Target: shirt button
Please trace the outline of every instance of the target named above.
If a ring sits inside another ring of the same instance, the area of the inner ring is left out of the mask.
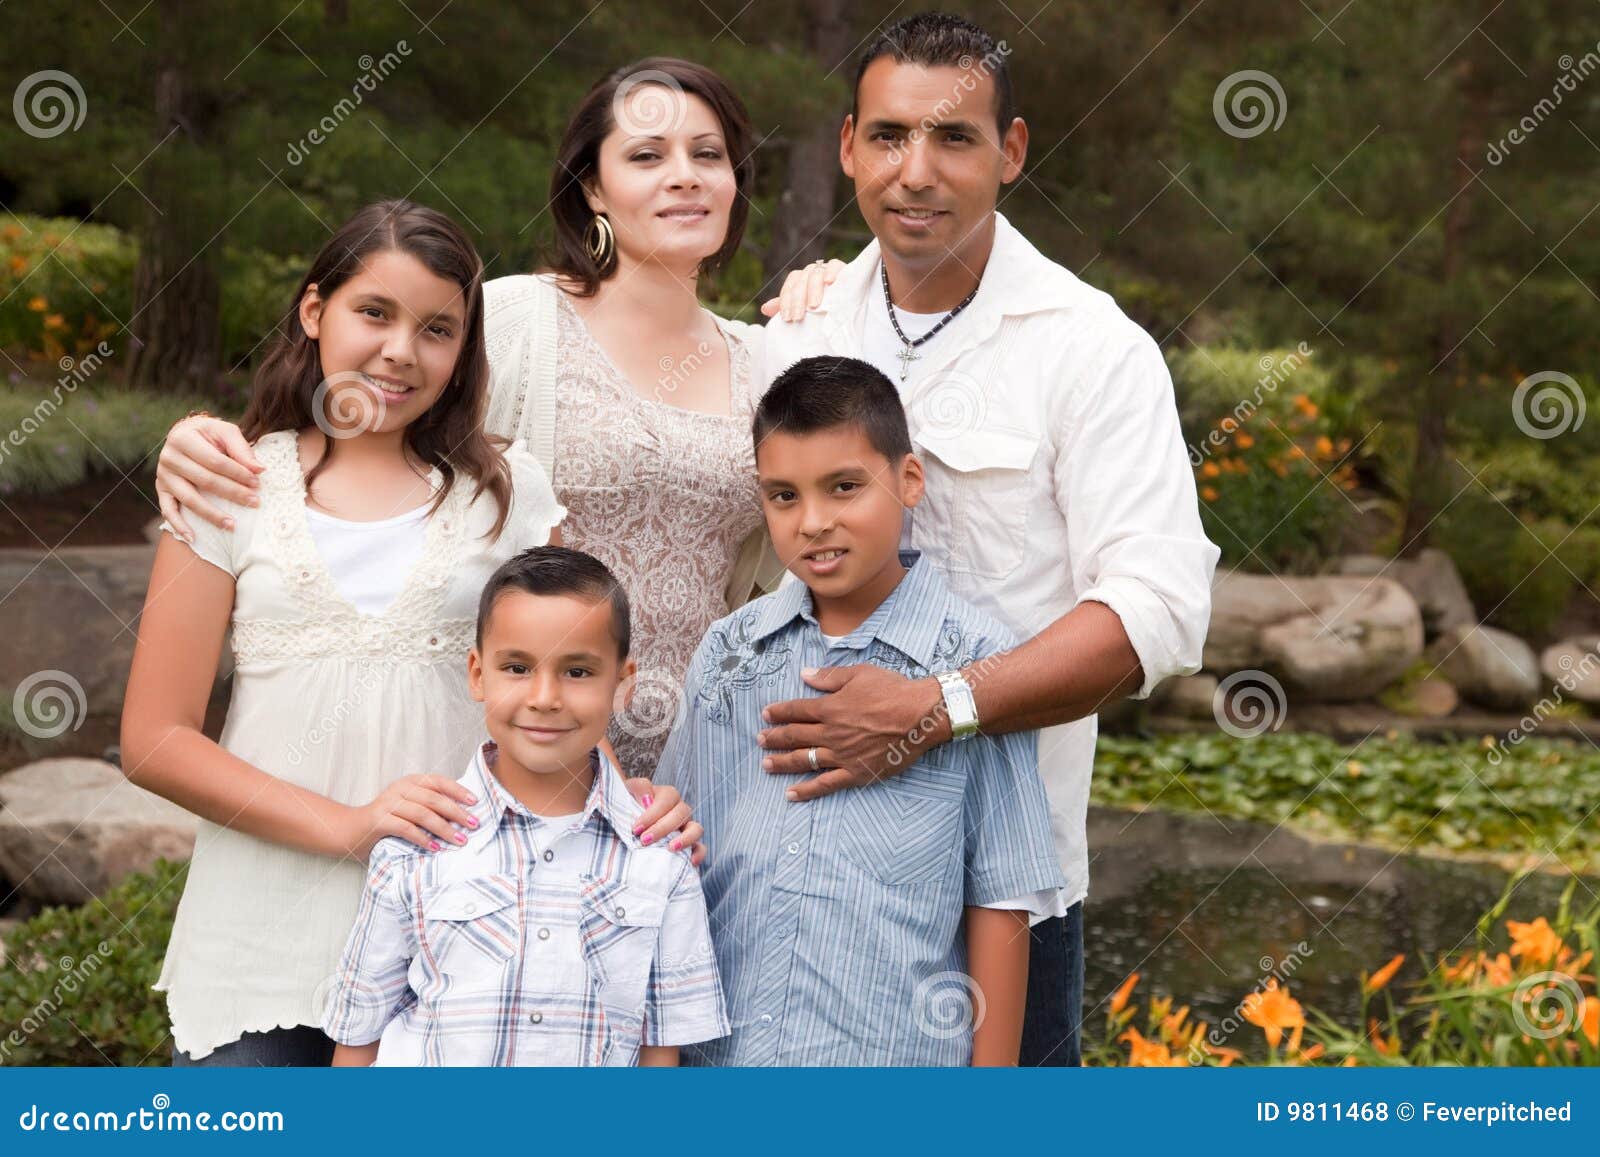
[[[553,850],[546,849],[543,853],[543,859],[547,862],[553,861],[554,855]]]
[[[542,927],[538,930],[537,935],[540,940],[545,940],[549,939],[550,931],[548,927]]]
[[[787,850],[790,855],[798,854],[799,850],[799,844],[796,842],[792,842],[787,845]]]
[[[532,1024],[537,1025],[542,1022],[542,1012],[536,1011],[529,1014],[529,1022]]]

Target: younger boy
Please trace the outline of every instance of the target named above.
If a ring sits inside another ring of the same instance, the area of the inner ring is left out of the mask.
[[[481,597],[468,678],[473,697],[484,704],[488,740],[460,780],[475,797],[464,847],[433,853],[394,837],[379,842],[371,855],[367,885],[323,1021],[324,1031],[337,1042],[334,1065],[671,1065],[680,1046],[724,1035],[727,1023],[699,878],[688,853],[644,846],[632,830],[641,810],[597,745],[607,728],[618,687],[633,675],[627,599],[606,567],[589,555],[555,546],[524,551],[495,571]]]
[[[743,1065],[911,1065],[1016,1064],[1019,1048],[1029,952],[1028,915],[1056,915],[1062,883],[1036,763],[1036,732],[949,742],[890,779],[804,804],[785,800],[786,779],[762,771],[761,709],[772,702],[815,694],[801,682],[802,669],[868,662],[918,678],[955,670],[1016,644],[1008,630],[954,595],[918,553],[897,550],[905,511],[922,499],[924,465],[913,455],[902,405],[891,383],[870,364],[850,358],[816,357],[798,362],[777,379],[759,405],[753,423],[759,491],[776,552],[798,579],[712,625],[690,665],[678,720],[658,767],[657,782],[677,784],[706,830],[709,853],[705,882],[732,1019],[732,1035],[688,1051],[688,1062]],[[816,752],[813,767],[829,767],[826,752]]]

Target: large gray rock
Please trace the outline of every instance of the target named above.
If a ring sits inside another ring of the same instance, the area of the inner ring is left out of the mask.
[[[1509,632],[1481,625],[1454,627],[1430,645],[1427,656],[1439,674],[1453,684],[1465,700],[1495,710],[1517,711],[1531,703],[1540,694],[1540,672],[1537,658],[1529,644]]]
[[[1382,576],[1394,579],[1407,589],[1420,606],[1426,638],[1431,640],[1451,629],[1477,623],[1477,614],[1454,562],[1444,550],[1429,547],[1422,550],[1413,558],[1386,558],[1375,555],[1347,555],[1338,560],[1335,568],[1340,574],[1365,577]]]
[[[118,769],[97,759],[63,758],[36,761],[0,777],[0,874],[15,882],[19,893],[45,904],[80,904],[105,891],[130,872],[149,868],[157,859],[186,860],[193,852],[196,818],[183,809],[128,782]]]
[[[1564,698],[1573,698],[1590,705],[1600,705],[1600,636],[1585,636],[1560,641],[1544,649],[1540,655],[1540,669],[1548,685],[1560,690]]]
[[[1324,576],[1271,576],[1219,570],[1213,589],[1212,617],[1203,660],[1205,669],[1222,674],[1248,669],[1262,669],[1280,678],[1293,696],[1310,700],[1345,701],[1371,697],[1399,676],[1422,654],[1424,639],[1420,612],[1414,598],[1397,582],[1386,577]]]
[[[33,756],[103,748],[78,742],[96,729],[77,734],[88,718],[109,724],[104,730],[114,739],[155,549],[150,545],[65,548],[52,552],[0,548],[0,592],[9,592],[4,601],[4,645],[0,647],[0,713],[14,716],[13,730],[26,737],[25,748]],[[231,671],[231,651],[225,646],[219,661],[218,695],[225,693],[221,682]]]

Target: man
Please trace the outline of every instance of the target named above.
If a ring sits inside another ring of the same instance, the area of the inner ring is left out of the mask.
[[[1166,366],[1155,343],[1106,296],[1039,254],[995,209],[1001,188],[1020,177],[1027,150],[1027,125],[1013,114],[1005,47],[964,19],[921,13],[886,29],[866,48],[858,68],[854,109],[841,128],[840,163],[855,183],[857,205],[876,238],[799,323],[769,323],[767,366],[775,374],[802,357],[824,353],[857,355],[880,367],[902,391],[914,443],[927,464],[927,496],[906,528],[906,538],[944,573],[953,590],[996,616],[1027,642],[949,677],[914,680],[868,665],[821,670],[805,680],[825,696],[772,704],[764,714],[768,769],[778,774],[824,772],[794,783],[790,798],[807,800],[905,769],[926,750],[978,728],[991,735],[1042,727],[1038,755],[1066,886],[1060,914],[1033,927],[1022,1065],[1079,1064],[1083,970],[1082,909],[1087,890],[1086,812],[1099,707],[1124,695],[1146,696],[1160,679],[1199,668],[1218,550],[1203,534]]]

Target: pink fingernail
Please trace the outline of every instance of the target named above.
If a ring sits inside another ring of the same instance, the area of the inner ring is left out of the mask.
[[[641,845],[648,845],[652,842],[654,838],[653,834],[646,833],[641,838]]]

